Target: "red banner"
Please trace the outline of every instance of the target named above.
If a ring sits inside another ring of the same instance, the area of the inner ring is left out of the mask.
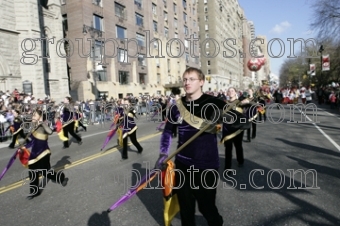
[[[322,56],[322,71],[329,71],[330,69],[330,64],[329,53],[328,55]]]

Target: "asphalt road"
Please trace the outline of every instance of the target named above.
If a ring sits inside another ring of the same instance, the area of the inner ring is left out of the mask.
[[[286,105],[284,120],[280,123],[273,123],[280,121],[280,111],[274,108],[267,111],[272,113],[272,123],[268,116],[266,122],[257,126],[257,138],[251,142],[244,142],[245,165],[239,169],[233,151],[233,166],[236,171],[230,178],[223,176],[224,160],[224,146],[219,144],[221,168],[216,203],[227,225],[340,225],[340,199],[339,195],[340,179],[340,171],[339,167],[340,151],[339,115],[318,109],[316,123],[286,123],[293,120]],[[119,150],[116,146],[116,138],[112,139],[106,150],[99,152],[110,125],[88,127],[88,132],[79,131],[84,140],[81,146],[73,142],[68,149],[62,150],[62,143],[55,134],[50,137],[50,147],[52,151],[51,164],[58,169],[63,170],[70,181],[66,187],[50,182],[46,186],[40,196],[29,201],[25,199],[29,190],[27,181],[23,180],[27,173],[17,160],[0,183],[1,214],[0,225],[30,225],[35,226],[44,225],[87,225],[91,226],[126,225],[163,225],[163,203],[161,190],[157,189],[157,180],[153,181],[149,189],[144,189],[122,206],[110,213],[105,211],[126,192],[130,186],[136,184],[138,177],[137,170],[142,177],[148,169],[152,168],[158,157],[160,142],[160,134],[155,130],[159,123],[148,122],[144,117],[139,120],[137,136],[145,151],[139,156],[135,147],[130,145],[129,160],[121,162]],[[6,165],[14,150],[7,148],[8,142],[0,151],[0,171]],[[201,214],[197,211],[197,225],[207,225]],[[172,222],[174,226],[180,225],[179,213]],[[294,120],[301,120],[301,113],[295,110]],[[306,122],[313,120],[312,112],[308,110]],[[171,150],[175,151],[176,143],[174,139]],[[301,173],[309,172],[306,176],[298,173],[299,169]]]

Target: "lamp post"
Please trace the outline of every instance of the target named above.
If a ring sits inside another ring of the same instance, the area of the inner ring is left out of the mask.
[[[320,55],[320,79],[322,79],[322,53],[324,50],[323,45],[321,44],[319,49]]]
[[[95,44],[96,38],[101,38],[103,34],[103,32],[93,27],[93,23],[91,23],[91,26],[83,25],[83,32],[84,36],[86,36],[88,32],[89,33],[91,37],[92,41],[92,49],[91,51],[93,52],[92,63],[92,74],[94,82],[95,92],[94,90],[95,100],[98,98],[97,79],[96,67],[95,56]]]

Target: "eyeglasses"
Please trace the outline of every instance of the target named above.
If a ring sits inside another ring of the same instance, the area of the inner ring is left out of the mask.
[[[190,82],[191,83],[196,80],[202,80],[200,79],[196,79],[192,78],[186,79],[187,78],[183,79],[183,83]]]

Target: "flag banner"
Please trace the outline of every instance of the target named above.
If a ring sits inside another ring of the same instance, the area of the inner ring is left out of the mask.
[[[329,71],[330,69],[330,63],[329,54],[327,55],[322,56],[322,71]]]
[[[315,64],[310,64],[310,74],[311,76],[315,76],[316,75],[315,72]]]

